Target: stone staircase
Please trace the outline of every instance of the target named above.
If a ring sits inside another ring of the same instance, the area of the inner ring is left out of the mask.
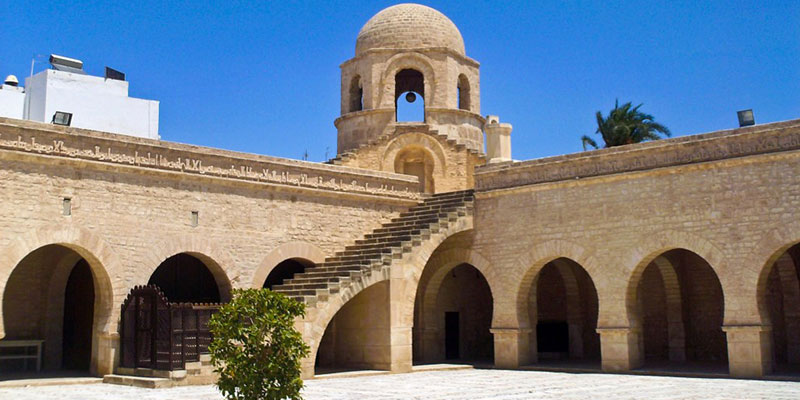
[[[433,195],[398,216],[331,257],[326,258],[324,262],[299,274],[279,285],[274,286],[273,290],[305,303],[310,307],[314,307],[317,303],[327,301],[329,296],[341,292],[350,285],[372,274],[389,268],[394,261],[401,258],[423,242],[442,231],[462,217],[472,215],[474,202],[474,189]]]
[[[472,215],[474,203],[474,189],[433,195],[343,249],[316,266],[308,269],[279,285],[274,286],[273,290],[306,303],[309,308],[326,301],[330,296],[344,290],[374,273],[386,272],[394,262],[409,254],[418,246],[435,235],[445,234],[450,225],[458,223],[463,217]],[[201,354],[199,362],[186,362],[184,370],[166,371],[138,368],[117,368],[116,373],[104,376],[103,383],[109,383],[148,388],[162,388],[178,386],[216,383],[216,377],[208,354]]]
[[[118,367],[115,374],[111,374],[103,376],[103,383],[115,384],[138,387],[149,388],[164,388],[188,385],[204,385],[217,383],[217,375],[211,362],[211,358],[209,354],[201,354],[198,361],[185,363],[185,369],[171,371],[148,369],[150,368],[130,368]]]

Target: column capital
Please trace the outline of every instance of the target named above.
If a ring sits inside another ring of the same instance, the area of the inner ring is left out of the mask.
[[[532,332],[532,329],[528,328],[501,327],[503,328],[490,328],[490,333],[495,334],[526,334]]]
[[[760,378],[772,371],[772,326],[767,324],[738,324],[734,325],[723,325],[722,330],[726,333],[727,341],[729,368],[730,375],[735,377]]]
[[[733,333],[731,334],[741,333],[772,332],[772,326],[769,324],[734,324],[732,325],[723,325],[722,330],[727,333]]]

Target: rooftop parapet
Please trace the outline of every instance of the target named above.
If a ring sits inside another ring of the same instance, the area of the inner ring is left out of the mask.
[[[698,163],[800,149],[800,119],[793,120],[655,141],[592,151],[517,162],[509,162],[493,164],[477,168],[475,174],[475,186],[477,191],[487,191],[552,182],[578,179]]]
[[[406,175],[244,153],[87,130],[28,121],[0,118],[0,152],[7,151],[78,160],[129,167],[273,185],[284,187],[348,193],[360,195],[373,195],[408,200],[419,200],[422,196],[418,191],[418,178]]]

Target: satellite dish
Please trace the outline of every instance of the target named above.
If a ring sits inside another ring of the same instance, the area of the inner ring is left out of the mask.
[[[412,103],[414,103],[416,99],[416,94],[412,92],[408,92],[405,97],[406,97],[407,102]]]

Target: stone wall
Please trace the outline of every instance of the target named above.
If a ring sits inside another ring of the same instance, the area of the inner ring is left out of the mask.
[[[342,165],[358,168],[390,172],[395,172],[395,162],[399,154],[406,149],[421,149],[425,151],[432,162],[433,193],[439,193],[466,189],[474,187],[473,172],[477,166],[485,164],[485,157],[480,153],[469,149],[453,140],[447,139],[446,135],[440,135],[438,131],[431,130],[429,125],[421,124],[394,124],[390,133],[386,134],[383,138],[363,147],[340,156],[338,162]]]
[[[58,297],[48,298],[42,287],[45,273],[34,273],[33,268],[51,268],[39,263],[12,279],[20,285],[8,280],[21,260],[37,248],[50,244],[63,244],[88,260],[96,280],[96,347],[101,345],[101,336],[114,340],[117,330],[119,307],[125,295],[135,285],[146,284],[153,271],[167,258],[184,251],[201,257],[220,283],[234,287],[260,287],[270,269],[286,258],[323,254],[330,255],[417,202],[416,178],[393,174],[250,155],[11,120],[0,120],[0,249],[0,285],[4,310],[24,310],[37,305],[18,293],[28,291],[41,293],[38,301],[56,304]],[[13,311],[0,319],[19,336],[38,338],[43,335],[41,322],[19,329],[8,321],[16,315]],[[95,356],[113,362],[113,349],[105,349],[104,355]],[[94,364],[102,372],[110,372],[111,364],[101,366]],[[69,199],[69,215],[65,215],[65,199]],[[192,213],[197,212],[197,223],[194,227]],[[55,318],[47,324],[61,324]]]
[[[732,373],[737,374],[744,368],[755,368],[739,345],[731,349],[731,340],[743,331],[739,327],[752,327],[753,337],[761,337],[762,316],[759,301],[762,276],[784,249],[800,240],[797,224],[800,186],[800,122],[792,121],[741,129],[519,163],[510,163],[479,168],[476,172],[477,195],[474,251],[480,252],[505,279],[491,290],[503,297],[495,296],[494,328],[518,327],[522,329],[530,327],[519,317],[529,285],[542,265],[555,258],[565,257],[577,262],[588,272],[598,291],[600,331],[623,334],[619,338],[638,336],[634,325],[637,283],[645,267],[660,254],[678,247],[693,252],[710,265],[721,285],[724,298],[724,326],[739,330],[727,336]],[[704,293],[708,286],[697,277],[687,275],[690,305],[706,312],[714,312]],[[630,357],[610,353],[618,351],[606,336],[603,349],[604,365],[613,370],[612,363]],[[707,329],[698,328],[695,337],[707,334]],[[757,348],[760,339],[745,339]],[[634,348],[625,347],[637,359]]]

